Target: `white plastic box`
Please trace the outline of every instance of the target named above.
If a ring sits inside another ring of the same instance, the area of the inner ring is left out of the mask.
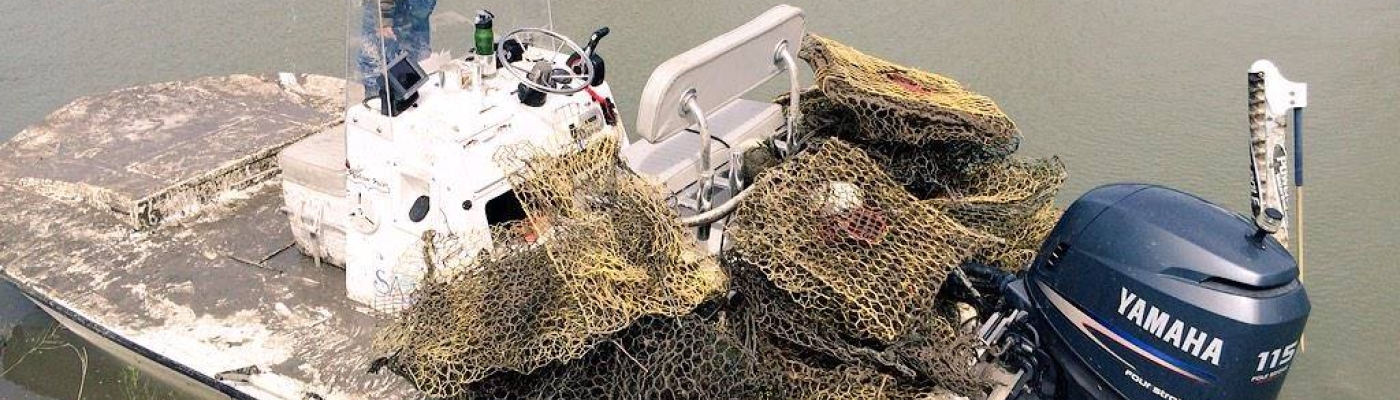
[[[344,126],[342,125],[313,135],[286,148],[278,155],[278,162],[282,172],[282,187],[284,199],[284,208],[289,218],[296,245],[305,254],[320,261],[344,268],[346,257],[346,238],[345,231],[349,213],[346,198],[346,156]]]

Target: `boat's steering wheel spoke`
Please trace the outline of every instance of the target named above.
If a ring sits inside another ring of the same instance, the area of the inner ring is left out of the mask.
[[[551,75],[542,82],[532,78],[532,73],[538,67],[528,69],[508,62],[505,58],[505,52],[498,49],[496,54],[501,64],[509,66],[505,70],[523,85],[537,91],[553,94],[568,95],[579,92],[588,87],[594,76],[594,68],[591,62],[580,63],[580,70],[571,74]],[[540,59],[533,61],[533,65],[538,65],[542,62],[550,63],[551,56],[561,54],[561,50],[568,49],[574,54],[585,54],[583,48],[564,35],[543,28],[520,28],[505,34],[498,43],[504,43],[511,39],[523,42],[527,40],[533,40],[541,36],[554,40],[556,44],[553,53],[542,55]],[[568,80],[561,82],[560,77]]]

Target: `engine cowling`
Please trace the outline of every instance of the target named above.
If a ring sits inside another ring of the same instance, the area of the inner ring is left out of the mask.
[[[1064,375],[1060,392],[1070,399],[1276,399],[1296,353],[1311,305],[1298,277],[1296,261],[1282,245],[1268,235],[1256,235],[1256,226],[1240,215],[1193,196],[1174,190],[1152,185],[1108,185],[1086,193],[1071,206],[1048,237],[1023,282],[1032,302],[1032,321],[1042,335],[1042,346],[1055,357]]]

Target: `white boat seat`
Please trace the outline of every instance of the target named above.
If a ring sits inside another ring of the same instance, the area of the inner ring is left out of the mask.
[[[634,171],[664,186],[670,194],[680,196],[687,188],[701,184],[693,189],[699,198],[712,199],[713,191],[699,196],[700,187],[722,187],[737,191],[726,183],[700,183],[700,168],[706,165],[717,180],[723,180],[730,172],[727,164],[732,154],[751,139],[765,139],[778,134],[787,122],[782,108],[776,104],[742,99],[745,94],[777,76],[786,75],[793,79],[790,90],[796,91],[795,69],[790,69],[792,55],[800,46],[805,29],[804,12],[796,7],[780,4],[738,27],[668,60],[657,67],[650,77],[642,94],[636,131],[640,139],[623,148],[623,154]],[[707,144],[697,123],[703,117],[712,139]],[[703,208],[702,203],[692,205]]]
[[[658,144],[643,140],[635,142],[625,148],[622,153],[635,172],[658,183],[663,183],[669,193],[677,193],[698,180],[697,155],[701,138],[694,124]],[[730,146],[738,146],[746,140],[771,136],[783,128],[784,120],[782,108],[775,103],[738,99],[711,113],[708,119],[712,136]],[[712,165],[718,166],[728,162],[730,149],[717,141],[711,147]]]
[[[328,193],[344,193],[346,176],[346,145],[344,124],[312,135],[285,148],[278,156],[278,162],[283,172],[283,179],[292,181],[306,187]]]
[[[739,27],[668,60],[657,67],[650,77],[642,94],[638,113],[637,134],[644,140],[655,143],[667,140],[695,123],[692,119],[681,112],[683,100],[688,92],[694,92],[698,106],[708,114],[714,113],[775,76],[789,72],[775,59],[780,46],[786,46],[787,51],[794,54],[800,48],[805,29],[804,11],[788,5],[778,5]],[[691,157],[695,157],[698,151],[693,151]]]

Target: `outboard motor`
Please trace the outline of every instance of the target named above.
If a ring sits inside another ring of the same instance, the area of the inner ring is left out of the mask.
[[[1277,240],[1240,215],[1182,192],[1151,185],[1108,185],[1086,193],[1071,206],[1048,237],[1026,275],[1006,283],[1004,294],[1015,309],[1001,330],[1029,332],[1031,356],[1019,363],[1035,370],[1036,378],[1023,378],[1024,398],[1087,399],[1276,399],[1294,357],[1311,307],[1293,257]]]

